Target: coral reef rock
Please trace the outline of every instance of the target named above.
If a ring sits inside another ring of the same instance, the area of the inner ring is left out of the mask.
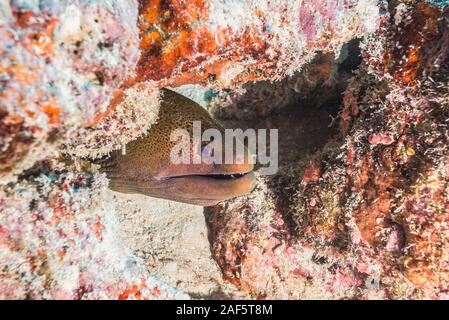
[[[349,1],[309,0],[305,1],[231,0],[226,1],[212,0],[165,1],[151,0],[141,2],[139,23],[142,53],[137,69],[137,75],[140,79],[160,81],[176,86],[187,83],[203,83],[220,87],[232,87],[253,80],[277,80],[292,74],[313,58],[317,51],[330,52],[338,52],[343,44],[352,39],[376,30],[379,11],[374,0]]]
[[[191,0],[185,1],[133,0],[7,1],[0,1],[0,157],[0,293],[2,298],[171,298],[187,296],[148,274],[140,260],[133,258],[121,242],[114,216],[114,206],[104,191],[108,182],[101,174],[84,170],[79,158],[98,158],[123,147],[126,143],[145,133],[157,119],[161,87],[185,84],[207,84],[214,88],[236,87],[255,79],[275,80],[294,73],[313,58],[318,51],[338,53],[342,45],[352,39],[373,32],[377,28],[379,11],[375,0],[347,1],[251,1]],[[61,154],[73,156],[74,165],[61,160]]]
[[[221,267],[225,278],[255,297],[268,298],[336,298],[447,299],[449,280],[449,230],[448,226],[449,196],[449,133],[448,128],[449,102],[449,10],[443,5],[435,6],[425,2],[404,2],[396,1],[383,8],[381,24],[377,32],[366,38],[362,45],[363,61],[344,92],[338,127],[339,132],[327,145],[312,156],[289,164],[283,169],[290,177],[287,183],[273,185],[276,177],[261,177],[258,190],[252,195],[215,208],[208,214],[214,257]],[[294,193],[283,204],[276,200],[275,193],[290,193]],[[268,201],[260,201],[265,198],[272,199],[272,204]]]

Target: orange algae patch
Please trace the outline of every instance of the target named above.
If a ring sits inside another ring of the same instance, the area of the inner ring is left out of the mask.
[[[43,105],[43,110],[47,115],[49,119],[49,123],[53,125],[55,125],[59,123],[59,119],[61,112],[61,110],[59,106],[53,103],[50,103]]]
[[[102,233],[105,227],[101,222],[101,218],[99,217],[97,217],[97,221],[94,226],[95,232],[95,236],[99,239],[101,240],[103,238]]]
[[[423,47],[438,35],[438,21],[441,15],[440,11],[437,7],[421,2],[416,7],[409,19],[406,19],[397,26],[393,26],[394,38],[390,43],[395,47],[385,51],[383,58],[384,67],[384,72],[391,73],[394,79],[407,85],[411,86],[422,78],[425,66],[423,64]]]
[[[134,285],[129,288],[125,289],[118,297],[119,300],[126,300],[131,296],[136,299],[140,300],[142,298],[140,289],[139,288],[137,285]]]
[[[319,164],[315,162],[309,166],[304,169],[301,177],[301,181],[306,184],[310,182],[317,182],[321,175],[321,168]]]
[[[162,78],[169,77],[180,62],[188,58],[194,53],[202,53],[203,51],[211,54],[215,52],[214,42],[213,38],[204,27],[193,25],[201,23],[200,19],[207,19],[207,10],[204,0],[182,1],[168,1],[152,0],[146,1],[144,6],[140,8],[141,23],[139,25],[141,36],[140,46],[142,51],[142,56],[137,68],[138,78],[142,80],[161,80]]]

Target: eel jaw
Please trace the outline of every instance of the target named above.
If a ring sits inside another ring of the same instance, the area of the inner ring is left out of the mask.
[[[132,181],[126,180],[119,177],[110,177],[109,189],[124,193],[138,193],[158,198],[196,205],[205,206],[212,206],[217,204],[222,201],[231,199],[251,192],[255,186],[255,173],[251,171],[246,173],[226,174],[199,174],[165,177],[156,179]]]

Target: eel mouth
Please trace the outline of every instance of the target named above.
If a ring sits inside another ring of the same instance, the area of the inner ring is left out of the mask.
[[[172,179],[183,178],[189,178],[196,177],[213,179],[220,180],[232,180],[239,179],[243,177],[252,173],[252,170],[247,172],[232,173],[234,174],[227,173],[223,174],[221,173],[213,174],[196,174],[178,175],[163,177],[162,180]]]

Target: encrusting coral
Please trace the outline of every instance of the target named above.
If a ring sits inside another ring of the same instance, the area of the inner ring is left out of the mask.
[[[11,178],[11,173],[18,173],[31,166],[36,159],[41,159],[52,154],[57,147],[57,142],[70,139],[73,133],[92,122],[97,115],[106,109],[114,92],[122,82],[132,75],[139,56],[137,27],[133,23],[137,18],[137,3],[117,0],[105,6],[100,2],[76,1],[60,4],[51,1],[31,2],[16,2],[2,1],[0,5],[0,33],[2,40],[0,47],[0,67],[1,77],[0,110],[1,127],[0,132],[0,176]]]
[[[252,196],[213,210],[209,217],[214,255],[227,279],[256,297],[277,298],[421,298],[444,299],[448,297],[449,265],[449,233],[447,215],[449,207],[448,145],[449,141],[448,121],[449,37],[448,10],[418,1],[408,4],[399,2],[384,8],[383,19],[378,31],[366,39],[362,45],[364,61],[350,82],[344,94],[339,126],[340,136],[319,152],[309,164],[303,162],[290,164],[290,170],[297,180],[280,188],[296,188],[296,195],[284,206],[256,205]],[[260,181],[261,187],[271,181],[269,177]],[[258,197],[268,197],[265,192]],[[264,220],[254,219],[264,215]]]
[[[103,174],[76,170],[83,163],[64,164],[55,160],[61,152],[76,157],[101,157],[145,133],[157,119],[161,87],[204,83],[214,89],[237,88],[252,80],[282,80],[301,94],[307,88],[322,88],[306,75],[317,72],[324,83],[335,86],[336,64],[326,55],[339,53],[344,44],[357,37],[364,37],[362,47],[363,61],[344,93],[339,125],[340,135],[308,161],[292,162],[287,171],[290,190],[288,201],[273,201],[275,179],[260,177],[258,188],[250,195],[214,208],[208,214],[213,254],[227,280],[258,298],[448,298],[448,223],[449,195],[448,115],[449,31],[447,1],[327,1],[179,0],[101,1],[73,0],[61,3],[50,1],[0,1],[0,224],[0,298],[106,298],[110,299],[185,298],[183,293],[152,276],[119,240],[113,209],[104,193],[107,183]],[[264,107],[249,109],[250,117],[265,115],[287,106],[275,93]],[[216,114],[239,114],[240,106],[227,109],[216,108]],[[247,84],[248,92],[260,102],[257,85]],[[320,50],[325,63],[308,65]]]
[[[177,0],[167,1],[153,0],[141,2],[139,23],[142,53],[137,69],[137,77],[143,79],[160,80],[169,85],[176,86],[186,83],[202,83],[220,87],[234,87],[249,81],[266,79],[273,81],[292,74],[313,58],[318,51],[329,52],[338,52],[345,42],[375,30],[377,23],[378,11],[375,1],[325,1],[313,0],[300,2],[296,1],[261,1],[251,0],[237,1]]]

